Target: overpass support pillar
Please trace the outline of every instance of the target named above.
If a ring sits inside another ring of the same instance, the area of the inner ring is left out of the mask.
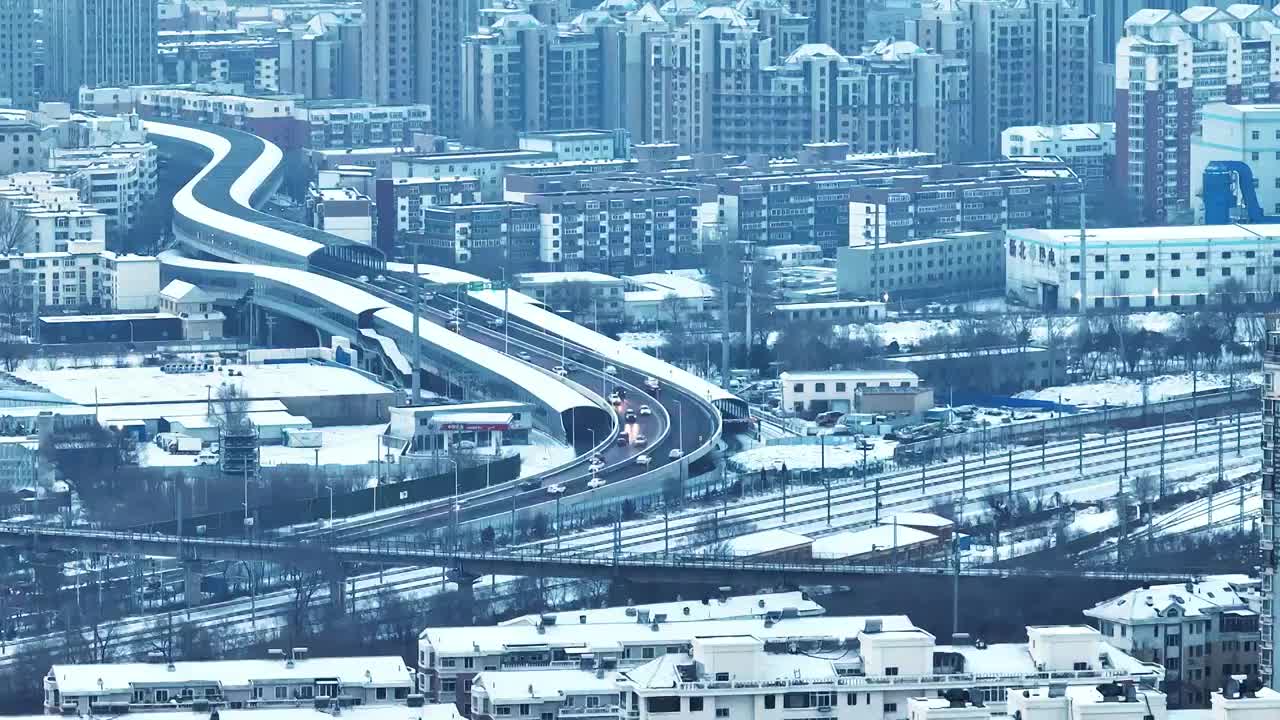
[[[185,603],[188,609],[200,604],[203,598],[202,589],[202,582],[206,565],[203,561],[195,560],[183,560],[182,563],[184,584],[183,588]]]
[[[340,565],[326,571],[325,575],[328,585],[331,612],[335,615],[345,614],[347,607],[346,575]]]
[[[474,586],[479,576],[473,573],[468,572],[461,568],[452,568],[445,573],[447,581],[456,583],[460,597],[460,605],[462,610],[473,623],[477,616],[475,600]]]
[[[608,601],[610,606],[631,605],[634,603],[635,591],[635,586],[632,581],[619,574],[616,574],[611,577],[608,591]]]

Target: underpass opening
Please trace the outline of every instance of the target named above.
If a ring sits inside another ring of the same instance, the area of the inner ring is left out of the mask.
[[[613,424],[612,414],[596,406],[580,406],[560,413],[566,437],[578,455],[588,452],[592,447],[607,438],[612,430]]]

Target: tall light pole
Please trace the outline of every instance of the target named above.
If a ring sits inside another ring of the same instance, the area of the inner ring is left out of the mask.
[[[507,283],[506,267],[499,267],[502,279],[503,303],[503,323],[504,341],[503,350],[504,354],[509,352],[509,289]],[[509,256],[509,240],[504,251],[504,257]]]
[[[451,457],[447,457],[443,460],[453,465],[455,482],[451,505],[452,517],[452,536],[450,545],[452,549],[456,550],[458,531],[458,513],[460,505],[458,498],[460,489],[459,472],[459,465],[457,460]]]

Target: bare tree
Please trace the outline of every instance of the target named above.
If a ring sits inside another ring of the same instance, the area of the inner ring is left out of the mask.
[[[286,632],[291,644],[309,635],[311,605],[315,595],[324,583],[324,573],[313,568],[290,565],[285,569],[284,578],[291,593],[288,614],[288,626]]]
[[[34,238],[34,230],[28,218],[17,209],[7,204],[0,208],[0,254],[9,255],[27,251]]]

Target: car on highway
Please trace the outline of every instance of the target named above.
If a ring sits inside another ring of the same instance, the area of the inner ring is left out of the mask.
[[[620,447],[627,446],[629,442],[628,436],[624,433],[620,433],[615,440],[615,444]]]
[[[605,463],[599,461],[593,460],[589,466],[589,470],[593,473],[599,472],[601,470],[605,468]]]
[[[553,372],[562,377],[567,377],[569,373],[565,367],[557,365],[553,368]]]
[[[545,489],[546,493],[552,495],[558,495],[563,494],[566,490],[565,486],[559,483],[548,485]]]
[[[652,461],[652,459],[649,455],[645,454],[637,455],[635,459],[636,464],[645,467],[649,466]]]
[[[637,422],[637,414],[633,411],[627,411],[625,414],[625,423],[632,424]]]
[[[683,449],[677,448],[673,448],[669,453],[669,459],[673,460],[677,460],[683,457],[684,453]]]
[[[520,481],[517,486],[520,490],[529,491],[538,489],[542,487],[541,481],[536,479]]]
[[[648,416],[652,415],[652,411],[649,405],[645,404],[640,406],[639,411],[639,415],[644,416]]]
[[[460,320],[456,318],[449,320],[448,325],[449,329],[456,333],[460,333],[461,331],[462,324]]]
[[[503,326],[504,322],[501,317],[494,317],[486,320],[486,324],[491,328],[500,328]]]
[[[652,391],[656,391],[659,389],[660,385],[659,381],[653,377],[648,377],[645,381],[645,385]]]
[[[596,489],[602,487],[606,485],[606,481],[599,477],[594,477],[588,481],[587,486],[590,489]]]
[[[620,405],[622,402],[622,397],[616,392],[614,392],[609,395],[609,400],[611,404],[616,405]]]
[[[455,306],[449,310],[449,315],[456,318],[461,317],[463,313],[461,309]]]
[[[527,362],[529,362],[533,359],[529,352],[525,351],[519,351],[516,356],[521,360]]]
[[[606,374],[615,376],[619,373],[615,366],[610,364],[611,365],[605,365],[604,370]]]
[[[645,445],[647,442],[647,437],[642,433],[638,433],[635,437],[634,444],[638,446],[641,445]]]

